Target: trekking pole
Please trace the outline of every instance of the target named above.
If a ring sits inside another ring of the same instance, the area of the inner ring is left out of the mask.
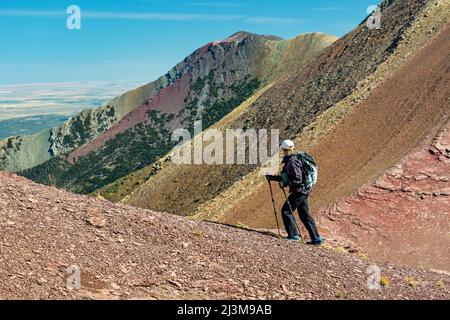
[[[286,201],[287,202],[292,215],[293,215],[294,220],[300,237],[303,243],[303,238],[301,234],[301,231],[298,224],[296,219],[295,216],[294,212],[288,198],[284,187],[280,184],[280,188],[281,188],[285,197]]]
[[[271,196],[274,212],[275,217],[278,231],[279,236],[281,239],[281,233],[279,225],[278,218],[276,210],[276,206],[274,198],[274,196],[271,183],[270,180],[268,180]]]

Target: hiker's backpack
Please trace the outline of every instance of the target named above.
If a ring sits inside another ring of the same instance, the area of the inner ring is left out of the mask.
[[[302,176],[304,186],[306,191],[311,191],[317,183],[318,175],[318,167],[316,162],[314,158],[305,152],[301,152],[296,155],[298,160],[299,159],[302,163],[302,172],[303,178]]]

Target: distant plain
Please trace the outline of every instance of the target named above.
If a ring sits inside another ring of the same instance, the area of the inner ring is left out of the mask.
[[[121,94],[142,84],[138,82],[120,82],[116,83],[100,82],[94,82],[78,83],[75,82],[71,83],[48,83],[26,84],[0,85],[0,140],[10,136],[19,135],[32,134],[44,129],[59,125],[70,117],[87,108],[96,108],[116,96]]]

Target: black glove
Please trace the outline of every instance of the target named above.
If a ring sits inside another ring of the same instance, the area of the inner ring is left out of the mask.
[[[270,175],[266,175],[266,179],[269,181],[275,181],[280,182],[281,180],[281,176]]]

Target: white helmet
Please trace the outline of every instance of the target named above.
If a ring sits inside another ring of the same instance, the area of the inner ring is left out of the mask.
[[[286,150],[290,150],[294,149],[295,146],[293,141],[289,140],[284,140],[286,141],[283,141],[281,145],[281,149]]]

